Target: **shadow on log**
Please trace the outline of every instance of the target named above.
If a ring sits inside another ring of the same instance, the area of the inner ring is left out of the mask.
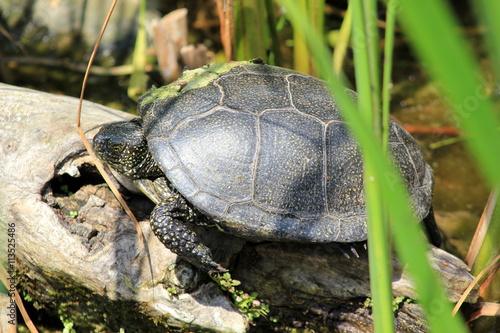
[[[166,326],[174,331],[197,330],[224,332],[244,332],[251,330],[246,316],[237,310],[228,297],[205,273],[180,260],[156,239],[149,228],[148,216],[153,206],[147,199],[123,188],[123,193],[139,220],[146,239],[147,249],[141,248],[135,229],[110,192],[87,155],[75,129],[77,99],[0,84],[0,188],[0,219],[4,225],[14,223],[19,287],[42,307],[58,311],[79,326],[118,331],[121,327],[128,331],[165,331]],[[256,322],[257,327],[277,330],[287,327],[329,328],[330,330],[372,332],[371,308],[367,301],[370,295],[366,252],[360,247],[360,258],[347,259],[335,244],[252,243],[221,233],[214,228],[199,229],[204,241],[212,250],[217,261],[229,268],[234,278],[242,281],[241,290],[259,293],[259,297],[271,306],[271,315],[279,320],[276,324],[263,317]],[[397,303],[396,328],[403,332],[426,332],[425,321],[420,307],[412,301],[418,296],[404,268],[395,260],[393,287]],[[431,248],[429,258],[441,278],[451,300],[455,302],[473,278],[462,261],[439,249]],[[89,140],[103,123],[132,118],[128,114],[85,101],[82,123]],[[472,303],[478,298],[475,290],[467,300]]]

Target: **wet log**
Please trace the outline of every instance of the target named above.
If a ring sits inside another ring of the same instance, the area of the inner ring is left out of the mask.
[[[0,84],[0,221],[14,229],[18,287],[41,307],[51,310],[58,309],[77,326],[132,331],[165,331],[165,327],[177,331],[201,329],[205,331],[228,332],[245,332],[251,330],[246,315],[236,308],[229,293],[223,291],[208,275],[182,260],[165,248],[149,230],[148,216],[153,206],[147,199],[123,187],[124,196],[139,219],[146,241],[143,247],[132,223],[107,188],[84,149],[75,129],[77,99]],[[255,324],[262,328],[297,327],[324,328],[364,332],[372,331],[371,309],[366,301],[370,296],[367,255],[361,247],[360,258],[347,259],[336,244],[253,243],[220,232],[214,228],[199,227],[203,240],[212,250],[215,259],[230,270],[233,277],[241,281],[239,288],[247,292],[258,292],[260,300],[270,305],[270,316],[278,319],[277,324],[262,317]],[[394,259],[393,295],[401,300],[397,305],[396,326],[400,332],[426,332],[425,318],[418,304],[407,301],[418,298],[404,266]],[[473,278],[462,261],[439,249],[431,248],[428,255],[452,301],[456,301]],[[130,119],[131,115],[85,101],[82,122],[86,135],[90,140],[101,125],[112,121]],[[477,290],[469,296],[468,302],[477,302]],[[8,233],[2,231],[2,245]]]

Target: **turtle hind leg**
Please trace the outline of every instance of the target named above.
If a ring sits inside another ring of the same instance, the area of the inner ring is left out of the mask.
[[[153,231],[160,241],[171,251],[200,268],[209,271],[223,272],[227,270],[212,260],[210,250],[204,245],[200,243],[196,234],[186,223],[193,215],[192,211],[188,206],[185,200],[179,195],[175,195],[167,199],[164,199],[156,206],[151,215],[150,224]]]
[[[433,210],[433,208],[431,207],[428,214],[423,220],[424,225],[427,236],[430,242],[435,246],[439,248],[441,246],[442,240],[440,232],[435,220]]]

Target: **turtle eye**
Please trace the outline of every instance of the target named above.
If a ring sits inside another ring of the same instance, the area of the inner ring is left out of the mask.
[[[110,150],[115,154],[117,155],[121,154],[122,150],[123,150],[123,148],[121,144],[114,144],[110,146]]]

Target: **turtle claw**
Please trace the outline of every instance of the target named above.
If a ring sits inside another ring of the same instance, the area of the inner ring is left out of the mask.
[[[350,247],[350,251],[354,254],[355,257],[359,259],[360,258],[358,253],[354,247],[354,246],[351,245]]]
[[[342,246],[340,246],[338,247],[341,253],[346,259],[350,259],[350,257],[346,251],[344,250]]]
[[[194,265],[198,267],[211,273],[223,273],[229,271],[223,267],[212,259],[211,252],[209,248],[202,244],[198,244],[196,247],[196,250],[192,250],[190,253],[186,253],[180,254]]]

